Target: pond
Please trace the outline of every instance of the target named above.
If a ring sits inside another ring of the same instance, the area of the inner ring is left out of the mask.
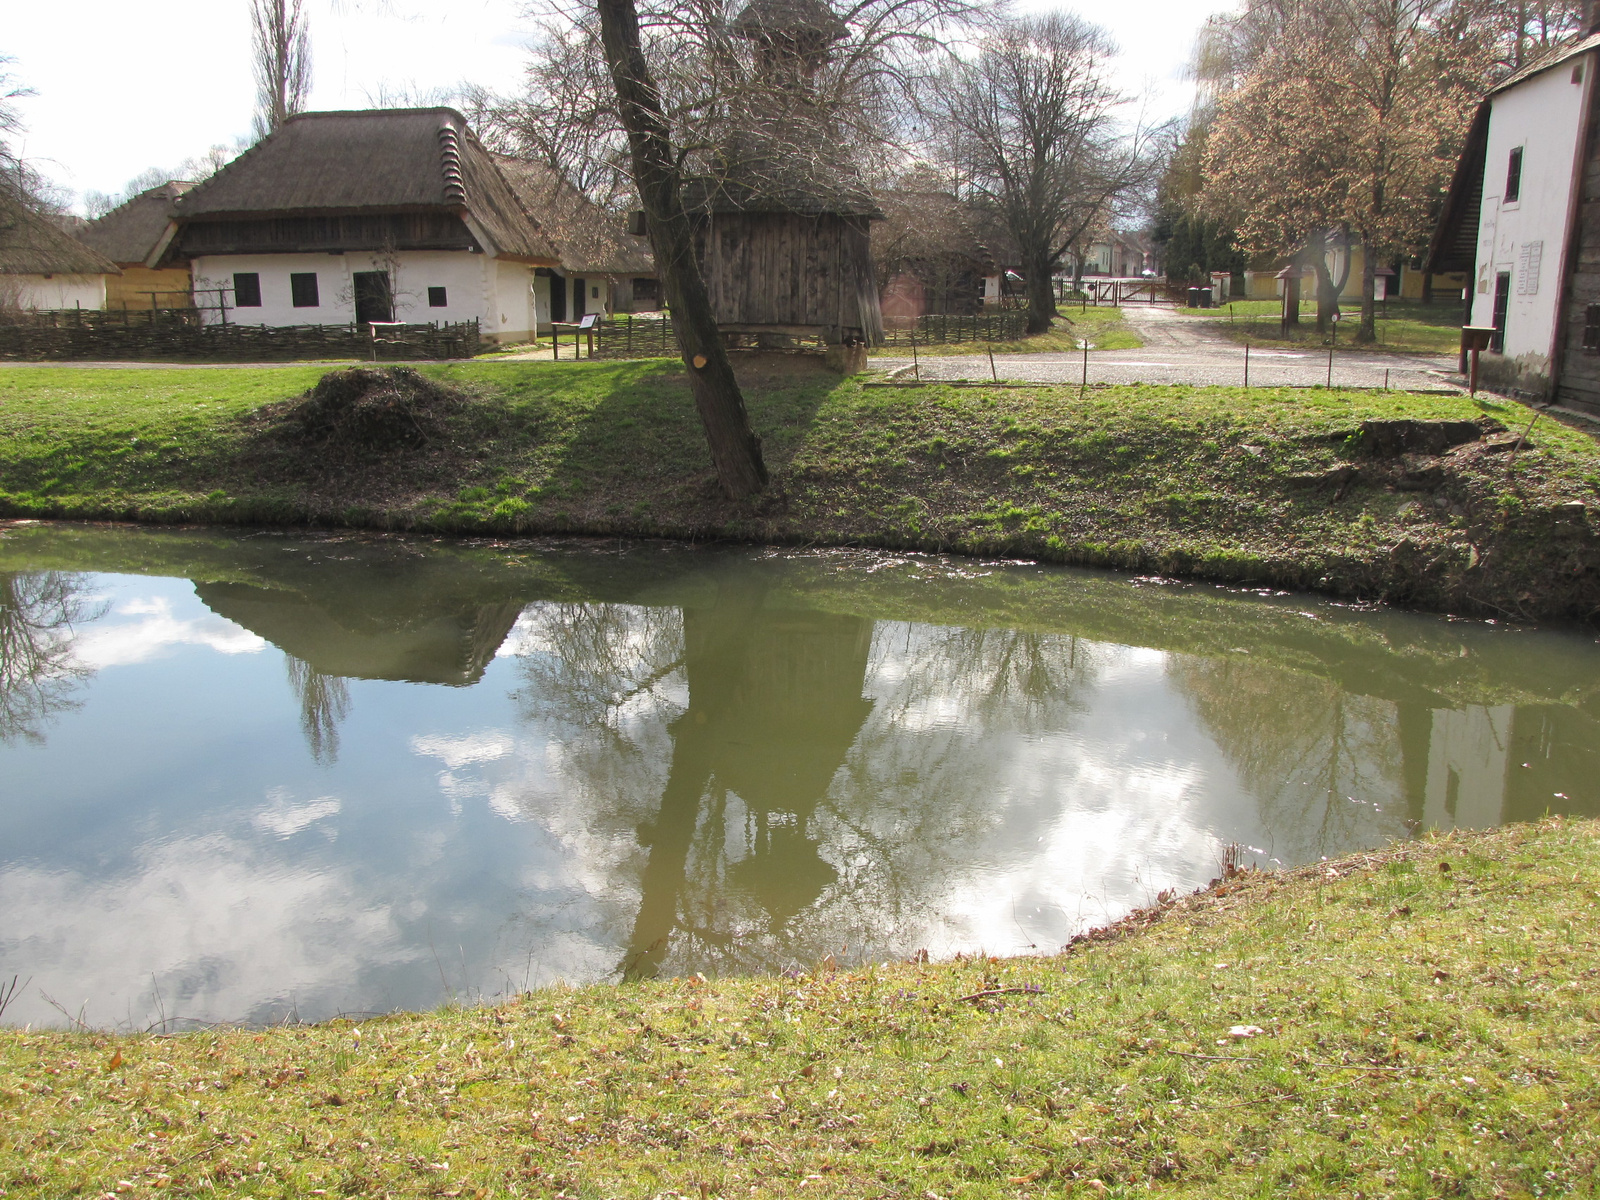
[[[0,529],[0,980],[20,979],[4,1022],[175,1029],[200,1021],[268,1022],[476,1001],[551,983],[806,968],[819,961],[1045,950],[1171,890],[1204,886],[1230,852],[1265,867],[1302,864],[1442,828],[1600,811],[1600,646],[1591,632],[1535,630],[1039,565],[924,556],[600,541],[485,541],[14,523]]]

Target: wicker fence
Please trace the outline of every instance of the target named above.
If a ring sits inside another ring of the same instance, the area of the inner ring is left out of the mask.
[[[408,360],[470,358],[482,349],[478,322],[379,326],[376,339],[370,326],[278,326],[204,324],[194,309],[159,310],[35,311],[0,315],[0,358],[35,361],[186,359],[209,361],[288,361],[310,359]]]
[[[919,345],[970,342],[1014,342],[1023,336],[1027,319],[1027,311],[1018,310],[987,314],[928,314],[911,323],[901,323],[885,328],[885,345],[909,347],[914,341]],[[631,358],[676,357],[679,353],[669,320],[623,316],[598,323],[594,331],[594,358]],[[560,355],[566,358],[576,335],[564,332]]]

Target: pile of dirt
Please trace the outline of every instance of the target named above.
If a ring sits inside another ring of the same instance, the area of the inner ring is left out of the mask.
[[[441,437],[444,421],[467,402],[463,393],[432,380],[407,366],[389,367],[353,367],[329,372],[302,398],[277,415],[279,427],[295,441],[331,450],[374,451],[418,448]]]

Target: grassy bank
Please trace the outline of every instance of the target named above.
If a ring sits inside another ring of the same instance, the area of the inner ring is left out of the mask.
[[[799,977],[668,981],[535,992],[489,1007],[265,1030],[223,1029],[168,1036],[0,1032],[0,1186],[9,1197],[128,1195],[373,1196],[1135,1196],[1593,1196],[1600,1164],[1600,1011],[1595,998],[1600,842],[1594,822],[1552,822],[1432,839],[1288,874],[1231,876],[1208,892],[1163,903],[1053,957],[815,968]]]
[[[752,505],[730,505],[719,494],[680,367],[672,363],[470,363],[425,369],[472,396],[424,446],[378,452],[307,444],[289,437],[286,410],[323,369],[120,370],[9,368],[0,373],[0,515],[181,521],[307,523],[483,533],[577,532],[911,547],[1014,556],[1324,590],[1486,615],[1591,619],[1600,608],[1600,451],[1591,435],[1544,418],[1519,454],[1478,440],[1443,455],[1373,458],[1351,437],[1367,419],[1494,419],[1521,430],[1528,410],[1496,399],[1345,391],[1156,387],[1058,388],[875,388],[833,376],[801,359],[746,362],[747,398],[773,474],[773,487]]]
[[[1182,309],[1184,314],[1213,322],[1219,332],[1237,342],[1272,348],[1301,348],[1324,347],[1330,343],[1355,348],[1360,319],[1360,301],[1342,303],[1342,315],[1334,337],[1316,332],[1316,303],[1301,303],[1301,327],[1285,334],[1279,325],[1280,302],[1276,300],[1235,301],[1215,309]],[[1368,350],[1437,355],[1453,355],[1459,348],[1462,308],[1459,301],[1443,304],[1424,305],[1416,301],[1394,300],[1380,306],[1376,324],[1377,342],[1360,348]]]

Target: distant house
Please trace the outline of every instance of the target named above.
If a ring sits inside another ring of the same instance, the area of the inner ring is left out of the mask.
[[[539,225],[559,256],[559,266],[537,270],[535,286],[541,305],[541,328],[550,321],[575,321],[587,314],[655,310],[661,306],[660,286],[648,238],[628,233],[623,219],[606,212],[556,172],[541,164],[502,157],[496,160],[526,209],[538,215]]]
[[[187,307],[190,303],[191,278],[187,261],[157,269],[145,265],[165,237],[169,222],[169,212],[174,202],[194,185],[188,182],[171,181],[140,193],[99,218],[73,231],[77,239],[117,264],[122,274],[108,278],[106,307],[142,309]]]
[[[534,272],[561,265],[556,251],[459,112],[446,108],[305,113],[292,118],[246,153],[172,202],[168,231],[146,265],[190,264],[196,297],[208,320],[280,326],[400,321],[451,323],[477,319],[483,337],[504,342],[528,339],[538,325]]]
[[[108,279],[117,277],[121,270],[103,255],[80,242],[49,217],[26,208],[7,208],[0,216],[0,309],[44,310],[99,309],[105,307]]]
[[[1594,7],[1587,34],[1553,50],[1511,76],[1486,96],[1475,115],[1430,252],[1431,269],[1464,271],[1469,278],[1468,325],[1493,328],[1492,353],[1483,360],[1486,376],[1497,384],[1600,412],[1600,144],[1592,133],[1600,119],[1600,6]]]
[[[1119,231],[1112,231],[1090,243],[1084,259],[1083,270],[1084,275],[1102,275],[1124,278],[1138,278],[1147,269],[1154,270],[1156,255],[1150,239],[1144,234]]]

